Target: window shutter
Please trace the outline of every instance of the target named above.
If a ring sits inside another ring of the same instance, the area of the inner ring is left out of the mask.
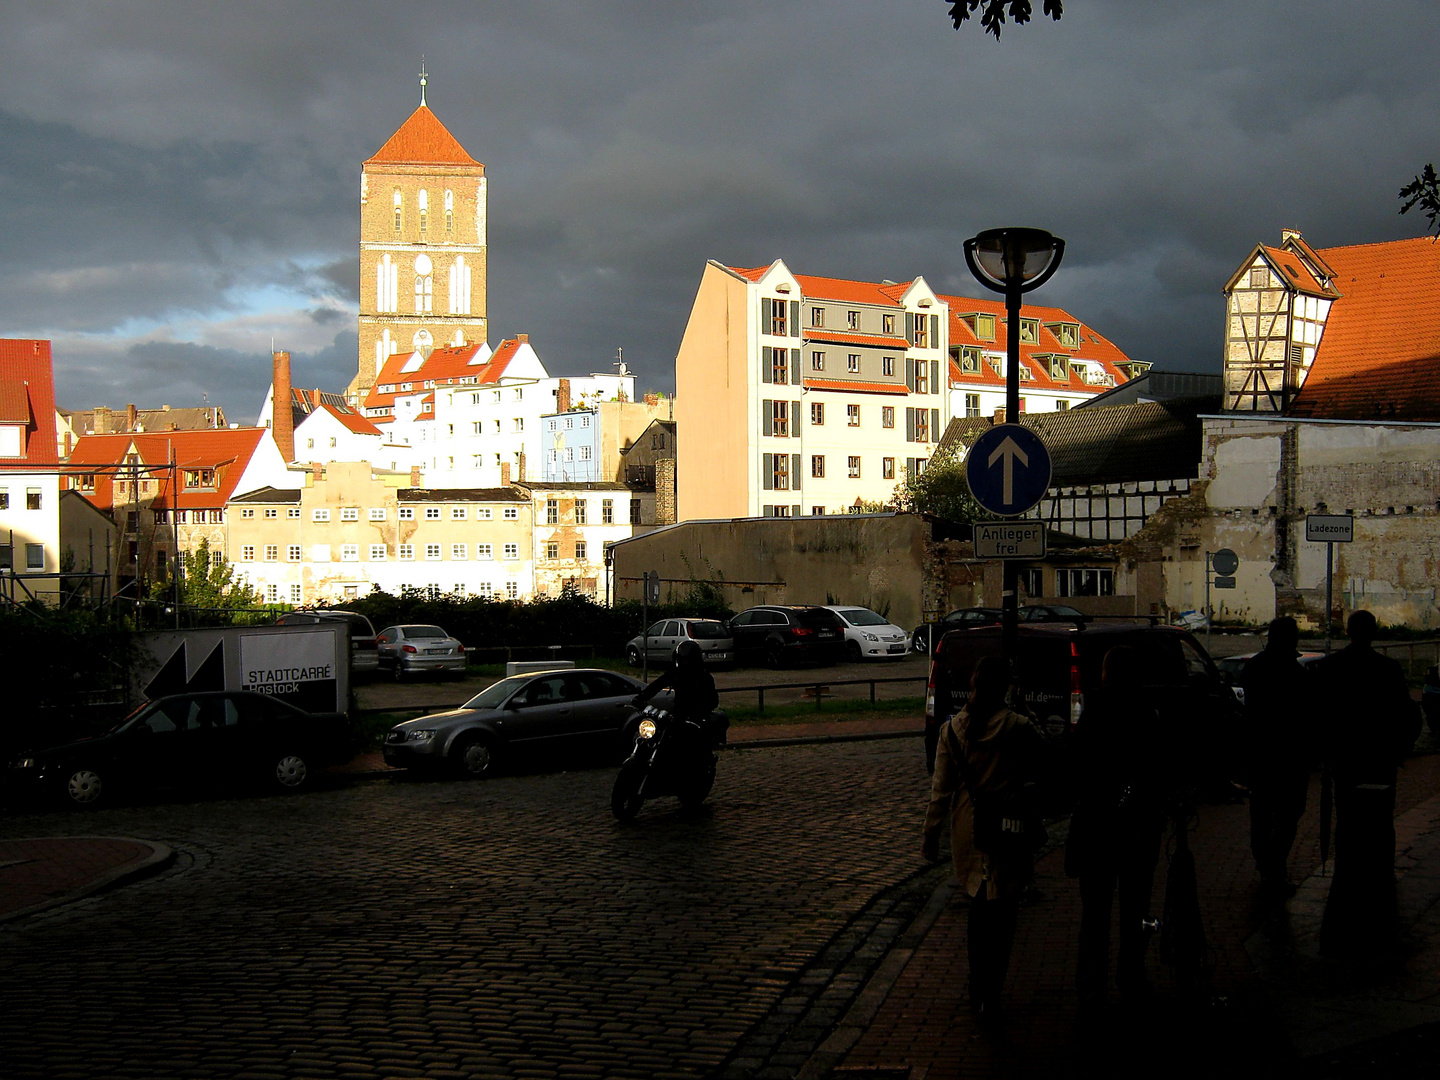
[[[801,350],[797,348],[790,350],[790,363],[791,381],[793,385],[799,386],[801,383]]]
[[[762,434],[766,436],[773,435],[773,402],[767,399],[762,401]]]
[[[801,504],[794,504],[792,507],[792,516],[796,517],[800,516],[801,512]]]
[[[768,299],[762,296],[759,300],[759,333],[764,334],[769,334],[769,303]]]
[[[799,338],[800,334],[799,318],[800,312],[800,304],[798,300],[792,300],[789,304],[789,322],[790,336]]]
[[[906,459],[907,478],[913,479],[916,473],[916,458],[911,457]]]
[[[933,394],[941,394],[940,374],[941,366],[938,360],[930,361],[930,389]]]
[[[791,468],[790,472],[791,484],[791,488],[797,491],[801,489],[801,455],[794,453],[791,457]]]
[[[773,490],[774,481],[773,468],[773,461],[774,455],[770,453],[764,453],[762,456],[762,485],[764,490]]]
[[[800,421],[801,413],[801,402],[797,400],[791,403],[791,407],[792,411],[791,415],[790,432],[791,437],[797,438],[801,437],[801,425]]]
[[[913,393],[915,390],[915,365],[916,361],[910,357],[905,358],[905,371],[906,385],[908,390]]]
[[[905,312],[905,337],[908,344],[914,345],[915,340],[914,321],[915,315],[910,312]]]
[[[771,346],[762,346],[762,383],[772,383],[772,370],[773,352]]]
[[[938,331],[939,325],[939,317],[935,314],[929,315],[930,323],[930,328],[929,343],[931,348],[940,348],[941,344]]]
[[[939,425],[940,421],[940,412],[937,408],[930,410],[930,441],[933,443],[939,441],[940,437]]]
[[[915,408],[906,408],[906,442],[915,442]]]

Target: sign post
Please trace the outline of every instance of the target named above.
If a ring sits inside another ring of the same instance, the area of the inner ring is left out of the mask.
[[[1206,553],[1206,648],[1208,653],[1211,648],[1211,626],[1213,615],[1211,597],[1212,569],[1214,573],[1213,585],[1217,589],[1234,589],[1236,585],[1235,573],[1239,564],[1238,556],[1231,549],[1223,548],[1218,551]]]
[[[1326,636],[1325,653],[1330,654],[1332,647],[1333,579],[1333,556],[1334,544],[1353,542],[1353,515],[1310,514],[1306,519],[1306,539],[1310,542],[1323,542],[1326,546],[1326,596],[1325,619]]]

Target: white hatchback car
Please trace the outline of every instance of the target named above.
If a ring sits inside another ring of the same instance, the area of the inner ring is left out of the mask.
[[[840,619],[844,625],[846,658],[852,661],[872,659],[903,659],[909,653],[910,635],[902,628],[889,622],[881,615],[863,607],[840,605],[827,605]]]

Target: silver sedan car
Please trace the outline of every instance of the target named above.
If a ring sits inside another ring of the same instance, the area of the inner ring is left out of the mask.
[[[724,623],[712,619],[681,618],[656,621],[643,635],[638,635],[627,643],[625,651],[627,663],[638,668],[646,654],[651,664],[668,664],[671,660],[676,646],[683,640],[693,640],[700,647],[705,664],[711,666],[735,663],[735,653],[732,637]]]
[[[404,624],[387,627],[376,636],[381,668],[392,672],[397,681],[411,675],[426,673],[454,673],[463,677],[466,667],[465,646],[438,626],[423,624]]]

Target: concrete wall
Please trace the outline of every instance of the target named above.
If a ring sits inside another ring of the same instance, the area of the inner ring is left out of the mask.
[[[720,588],[728,605],[737,610],[764,603],[843,603],[867,606],[908,628],[920,622],[921,590],[930,533],[928,521],[916,515],[881,514],[838,517],[764,518],[687,522],[628,540],[613,547],[616,598],[640,599],[641,577],[645,571],[657,572],[662,580],[662,599],[681,599],[693,581],[710,581]]]

